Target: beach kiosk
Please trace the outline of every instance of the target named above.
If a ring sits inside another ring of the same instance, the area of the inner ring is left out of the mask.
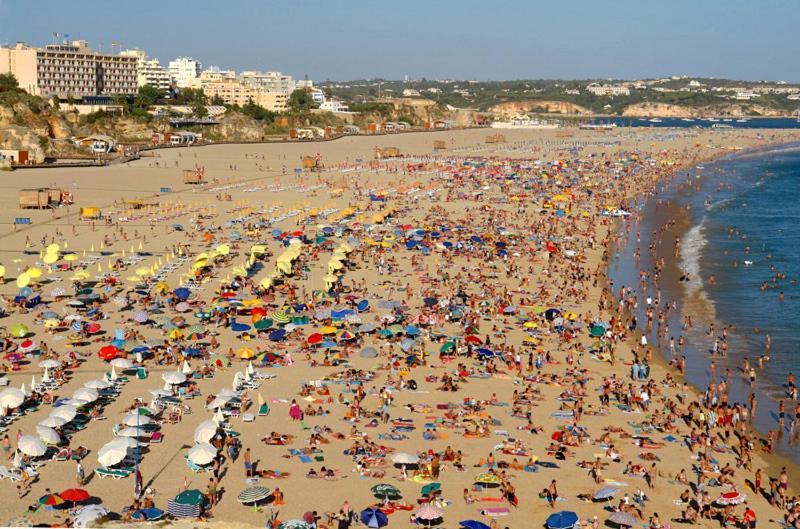
[[[392,158],[396,158],[401,156],[399,148],[395,147],[387,147],[383,148],[376,148],[375,153],[375,157],[378,159]]]
[[[183,179],[184,183],[189,184],[201,184],[205,183],[204,176],[204,167],[195,167],[194,169],[184,170],[183,173]]]
[[[433,146],[434,150],[442,150],[447,148],[446,141],[442,140],[436,140],[433,142]]]
[[[82,219],[89,220],[95,220],[101,218],[101,210],[99,207],[91,206],[89,207],[81,207],[80,214]]]

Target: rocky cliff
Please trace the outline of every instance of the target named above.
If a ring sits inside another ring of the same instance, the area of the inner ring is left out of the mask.
[[[718,117],[722,116],[733,117],[759,116],[772,117],[780,117],[787,114],[783,111],[754,104],[742,103],[733,103],[700,107],[695,108],[661,103],[640,103],[626,107],[622,113],[623,117],[663,117],[686,118]]]
[[[559,101],[537,100],[526,100],[528,101],[507,102],[501,103],[491,106],[488,110],[498,115],[502,118],[507,118],[529,112],[536,111],[558,114],[591,114],[591,111],[584,107],[569,102]]]

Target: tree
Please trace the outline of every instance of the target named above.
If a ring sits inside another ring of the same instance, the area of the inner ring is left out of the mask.
[[[150,85],[145,85],[140,87],[134,101],[134,106],[139,109],[146,110],[155,104],[162,98],[164,97],[164,93],[157,88]]]
[[[317,107],[310,93],[302,89],[296,89],[291,94],[289,98],[288,105],[291,110],[298,112],[306,111]]]
[[[11,73],[7,73],[5,74],[0,74],[0,92],[6,91],[10,91],[18,88],[18,82],[15,76]]]
[[[212,98],[211,103],[212,105],[216,105],[220,106],[224,105],[224,100],[218,95],[216,95]]]

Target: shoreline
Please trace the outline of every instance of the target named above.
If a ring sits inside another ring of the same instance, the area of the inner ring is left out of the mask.
[[[676,225],[665,231],[660,244],[656,244],[658,255],[665,256],[671,255],[668,242],[676,238],[683,242],[688,232],[698,225],[691,222],[689,211],[675,203],[661,204],[660,194],[681,184],[677,181],[681,174],[692,169],[699,164],[713,164],[734,156],[762,156],[773,150],[798,146],[797,141],[773,143],[732,153],[723,153],[718,156],[699,161],[686,167],[676,168],[672,175],[659,183],[660,191],[637,206],[637,213],[641,212],[649,205],[668,209],[659,217],[661,222],[655,222],[651,218],[646,230],[643,226],[636,225],[642,234],[640,247],[644,249],[653,242],[651,236],[652,229],[657,228],[667,219],[678,219]],[[681,375],[678,369],[669,363],[669,351],[668,342],[656,341],[656,326],[648,334],[642,326],[644,313],[640,309],[636,315],[639,320],[632,347],[636,346],[642,334],[647,334],[650,347],[657,353],[652,356],[660,366],[669,372],[678,380],[686,380],[695,397],[700,397],[704,391],[696,382],[689,380],[689,376]],[[800,473],[800,453],[793,457],[788,453],[798,450],[797,446],[786,446],[788,434],[780,440],[773,454],[759,453],[769,468],[779,470],[781,466],[787,466]],[[677,260],[667,259],[660,284],[668,283],[670,291],[680,290],[678,310],[683,317],[691,296],[696,299],[697,294],[687,294],[679,280],[682,271]],[[630,237],[623,231],[623,223],[618,221],[615,232],[624,236],[612,244],[612,255],[607,264],[607,279],[612,280],[616,259],[623,259],[619,250],[627,246],[627,242],[621,239]],[[688,361],[702,362],[706,371],[711,359],[698,343],[689,342],[685,356]],[[764,418],[766,413],[776,405],[777,401],[769,397],[770,408],[765,407],[764,400],[759,401],[760,419]],[[639,285],[638,277],[623,277],[624,286]],[[748,395],[732,394],[733,402],[745,403]],[[763,441],[767,433],[754,424],[752,428]],[[733,366],[731,370],[734,377],[741,376],[740,368]],[[757,392],[760,397],[768,397],[760,387]],[[671,314],[671,323],[680,323],[674,319],[677,315]],[[718,316],[714,313],[710,318],[719,323]],[[780,387],[780,382],[773,382],[772,387]],[[632,315],[626,308],[627,318]],[[609,293],[613,298],[618,292]],[[697,326],[699,318],[694,318]],[[637,293],[640,286],[635,286]],[[652,261],[652,256],[647,260]]]

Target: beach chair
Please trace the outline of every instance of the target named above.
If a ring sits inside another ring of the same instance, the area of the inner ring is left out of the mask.
[[[95,471],[99,478],[111,477],[116,480],[126,478],[131,475],[131,471],[127,469],[111,469],[103,467],[99,467]]]
[[[187,457],[186,462],[189,469],[195,472],[209,472],[213,470],[212,465],[201,466],[197,465],[191,461]]]
[[[163,433],[159,431],[153,433],[151,437],[149,442],[152,443],[161,443],[163,440]]]
[[[21,473],[3,466],[0,466],[0,479],[7,479],[12,482],[18,482],[22,481],[22,477]]]
[[[265,401],[259,408],[258,413],[259,416],[266,416],[269,414],[270,410],[268,405]]]

